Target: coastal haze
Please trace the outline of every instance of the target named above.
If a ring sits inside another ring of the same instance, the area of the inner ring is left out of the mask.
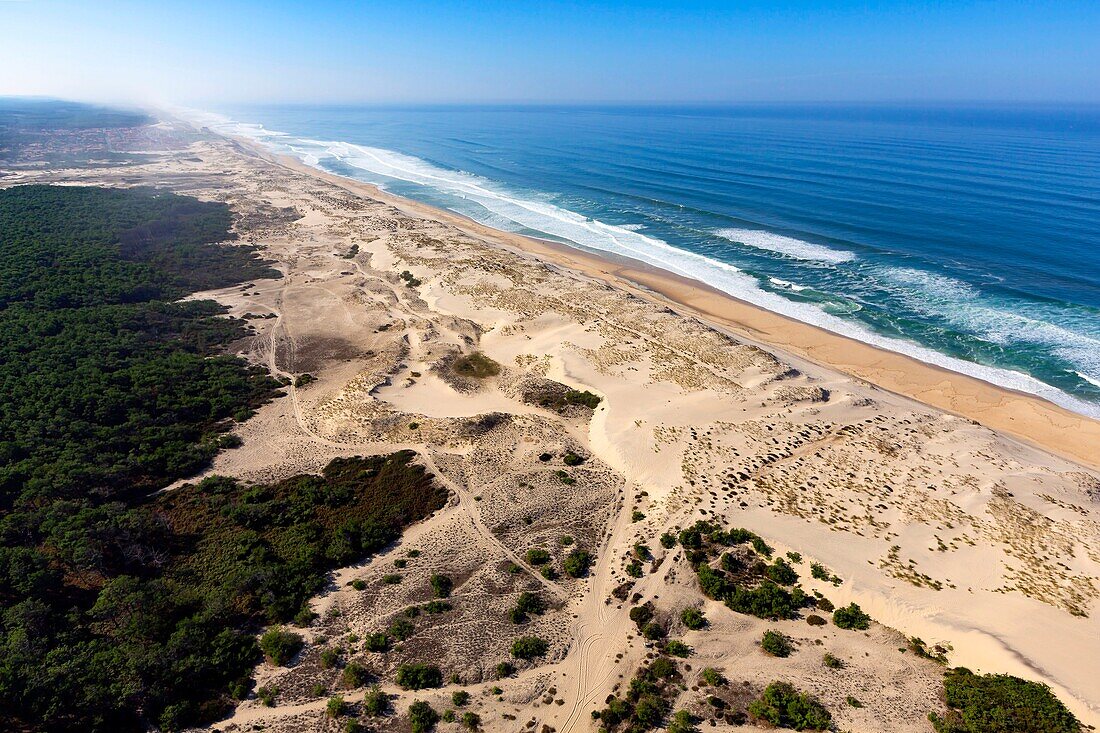
[[[88,3],[0,0],[0,729],[57,733],[164,731],[615,733],[796,730],[923,733],[1084,733],[1100,724],[1100,388],[1100,12],[1094,4],[622,3],[575,4],[339,3]]]

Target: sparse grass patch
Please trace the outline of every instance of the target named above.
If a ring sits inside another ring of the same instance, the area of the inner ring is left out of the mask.
[[[498,375],[500,371],[500,365],[479,351],[460,357],[453,362],[451,368],[454,372],[460,375],[477,379],[483,379]]]

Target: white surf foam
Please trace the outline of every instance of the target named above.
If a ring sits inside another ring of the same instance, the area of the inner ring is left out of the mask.
[[[502,185],[469,173],[444,169],[423,160],[388,150],[342,142],[293,138],[257,125],[244,125],[221,116],[203,113],[194,119],[222,133],[242,135],[322,168],[326,160],[335,160],[359,170],[371,182],[384,183],[386,179],[405,181],[477,203],[484,211],[462,211],[498,228],[523,228],[555,236],[583,248],[625,256],[707,284],[741,300],[809,324],[952,371],[968,375],[1005,388],[1032,394],[1079,413],[1100,419],[1100,405],[1088,403],[1026,374],[962,360],[910,341],[882,336],[855,322],[839,318],[810,303],[796,302],[762,289],[755,278],[728,264],[669,244],[622,226],[609,225],[557,206],[538,193],[510,191]],[[779,245],[788,249],[787,256],[837,263],[854,259],[854,254],[764,232],[754,232],[751,245],[780,252]],[[729,232],[753,232],[749,230],[723,230]]]
[[[761,230],[733,228],[716,229],[715,234],[732,242],[775,253],[800,260],[817,261],[837,264],[850,261],[856,258],[855,252],[833,249],[828,247]]]
[[[1078,370],[1074,370],[1074,373],[1084,380],[1099,388],[1100,388],[1100,377],[1094,377],[1082,372]]]
[[[882,268],[880,274],[883,281],[901,284],[896,291],[913,311],[944,319],[961,331],[1005,347],[1022,344],[1040,345],[1070,363],[1082,378],[1093,381],[1088,375],[1100,375],[1100,330],[1094,328],[1095,335],[1080,331],[1089,329],[1083,323],[1081,330],[1072,330],[1051,322],[1049,315],[1041,312],[1043,305],[1015,302],[1008,306],[992,301],[971,285],[943,275],[909,268]]]
[[[769,280],[772,284],[789,289],[796,292],[800,292],[808,289],[808,287],[804,286],[782,279],[769,276]]]

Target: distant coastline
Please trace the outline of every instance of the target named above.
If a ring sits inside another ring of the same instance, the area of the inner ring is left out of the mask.
[[[301,133],[295,117],[285,120],[293,135],[214,114],[189,112],[187,116],[222,133],[251,139],[278,154],[288,154],[312,167],[350,179],[382,186],[386,192],[469,217],[498,230],[551,240],[600,257],[609,255],[667,271],[742,301],[812,326],[1018,393],[1034,395],[1077,414],[1100,419],[1100,331],[1091,325],[1096,286],[1079,266],[1049,264],[1050,273],[1032,272],[1028,263],[1048,265],[1020,251],[1003,255],[1025,259],[999,266],[1014,273],[1012,282],[999,283],[996,267],[983,274],[969,265],[980,285],[931,264],[986,254],[947,251],[938,239],[945,227],[921,228],[920,214],[890,224],[914,229],[913,238],[933,248],[929,257],[915,256],[910,248],[888,253],[843,239],[824,238],[719,216],[720,200],[753,186],[744,179],[726,190],[714,177],[726,168],[693,173],[707,158],[686,153],[684,186],[696,186],[715,179],[716,192],[703,201],[685,188],[682,208],[672,206],[681,197],[666,198],[658,212],[640,197],[637,211],[627,212],[634,194],[597,193],[603,209],[592,211],[594,203],[542,194],[538,191],[640,186],[643,178],[606,181],[614,156],[594,163],[591,182],[587,173],[553,174],[541,183],[537,167],[516,178],[516,127],[502,132],[510,141],[498,146],[497,128],[490,127],[479,139],[462,122],[448,141],[429,142],[440,131],[429,125],[391,140],[375,120],[357,128],[358,111],[336,110],[315,129],[321,140]],[[1061,276],[1057,269],[1083,274],[1061,303],[1042,294]],[[757,206],[790,210],[797,200],[770,199],[775,187],[757,193]],[[876,172],[873,158],[862,186],[905,177],[908,171]],[[1070,189],[1052,212],[1067,216],[1078,208],[1080,196]],[[772,175],[801,177],[814,168],[803,160],[787,173],[780,158]],[[849,227],[862,225],[862,211],[834,212]],[[1007,189],[1029,201],[1052,182],[1036,180],[1034,191]],[[420,158],[391,150],[420,139]],[[971,174],[959,170],[937,195],[941,197]],[[1064,223],[1060,236],[1076,242],[1082,232]],[[511,164],[486,179],[483,168],[497,166],[499,160]],[[807,210],[805,216],[834,218],[833,211]],[[1000,247],[987,237],[974,243],[995,252]],[[1021,229],[1016,246],[1038,234]],[[561,132],[557,127],[541,144],[554,144]],[[392,124],[405,119],[404,111],[383,118]],[[645,174],[656,181],[678,169]],[[482,119],[495,124],[500,113],[492,110]],[[330,140],[372,140],[371,146]],[[666,150],[653,160],[678,160]],[[449,112],[431,123],[436,126],[454,116]],[[552,151],[546,162],[563,158],[560,151]],[[848,169],[850,175],[861,171],[862,160]],[[710,140],[700,133],[686,144]],[[1032,282],[1043,286],[1024,298]],[[623,116],[611,107],[599,115]],[[431,152],[452,156],[438,163]],[[1091,150],[1092,138],[1086,136],[1083,151]],[[484,162],[476,146],[485,144]],[[995,208],[981,216],[995,219]],[[623,166],[646,164],[627,160]],[[267,111],[256,115],[268,122]]]
[[[976,422],[1090,468],[1099,468],[1100,421],[1074,412],[1035,395],[1003,387],[790,318],[739,299],[706,284],[629,258],[597,254],[559,243],[495,229],[460,214],[390,193],[369,183],[330,173],[293,157],[274,153],[257,140],[222,134],[252,153],[269,161],[324,180],[368,198],[386,202],[410,214],[446,222],[473,235],[528,253],[644,297],[658,300],[765,349],[775,349],[865,381],[883,389]]]

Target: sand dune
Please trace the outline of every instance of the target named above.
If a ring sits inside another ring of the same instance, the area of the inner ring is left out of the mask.
[[[234,206],[242,235],[277,263],[285,278],[212,293],[238,316],[265,315],[242,351],[282,375],[316,377],[242,426],[243,448],[220,455],[212,471],[258,480],[320,468],[330,457],[413,448],[452,492],[451,505],[371,562],[337,573],[330,591],[313,603],[321,618],[306,631],[313,642],[290,669],[260,667],[258,681],[280,688],[274,708],[249,700],[218,729],[320,730],[326,701],[312,689],[337,690],[339,673],[320,664],[320,649],[337,644],[388,680],[399,661],[429,658],[462,681],[487,730],[594,730],[591,712],[625,684],[651,651],[627,616],[631,605],[650,600],[694,651],[677,706],[716,718],[696,680],[700,669],[714,665],[748,691],[785,678],[821,698],[842,730],[929,731],[926,713],[943,708],[937,697],[942,667],[903,650],[910,635],[947,649],[950,663],[1044,681],[1087,723],[1100,724],[1098,595],[1100,591],[1100,425],[1042,402],[816,331],[629,262],[612,262],[491,230],[218,138],[204,137],[182,152],[126,169],[127,182],[151,182]],[[840,605],[855,600],[879,622],[865,634],[739,615],[702,596],[681,550],[661,548],[658,535],[701,518],[755,531],[781,552],[799,552],[802,583]],[[416,635],[385,657],[362,652],[360,640],[430,598],[426,578],[438,571],[456,580],[448,612],[416,616]],[[496,667],[519,631],[507,613],[522,591],[540,593],[550,606],[521,629],[550,643],[546,658],[499,680]],[[787,660],[765,656],[755,645],[768,628],[781,628],[797,645]],[[560,574],[563,557],[578,545],[592,550],[598,561],[585,579]],[[384,683],[402,712],[415,696],[446,709],[454,686],[413,694]],[[477,352],[497,365],[496,373],[469,377],[455,362]],[[674,619],[688,605],[704,609],[711,626],[691,632]],[[625,572],[636,542],[654,551],[640,579]],[[546,549],[560,576],[548,580],[526,554],[530,548]],[[65,171],[68,181],[120,183],[117,172]],[[601,397],[595,409],[560,399],[569,389]],[[810,562],[825,564],[839,582],[811,579]],[[821,665],[825,650],[850,662],[839,672]],[[569,452],[583,459],[579,466],[562,463]]]

